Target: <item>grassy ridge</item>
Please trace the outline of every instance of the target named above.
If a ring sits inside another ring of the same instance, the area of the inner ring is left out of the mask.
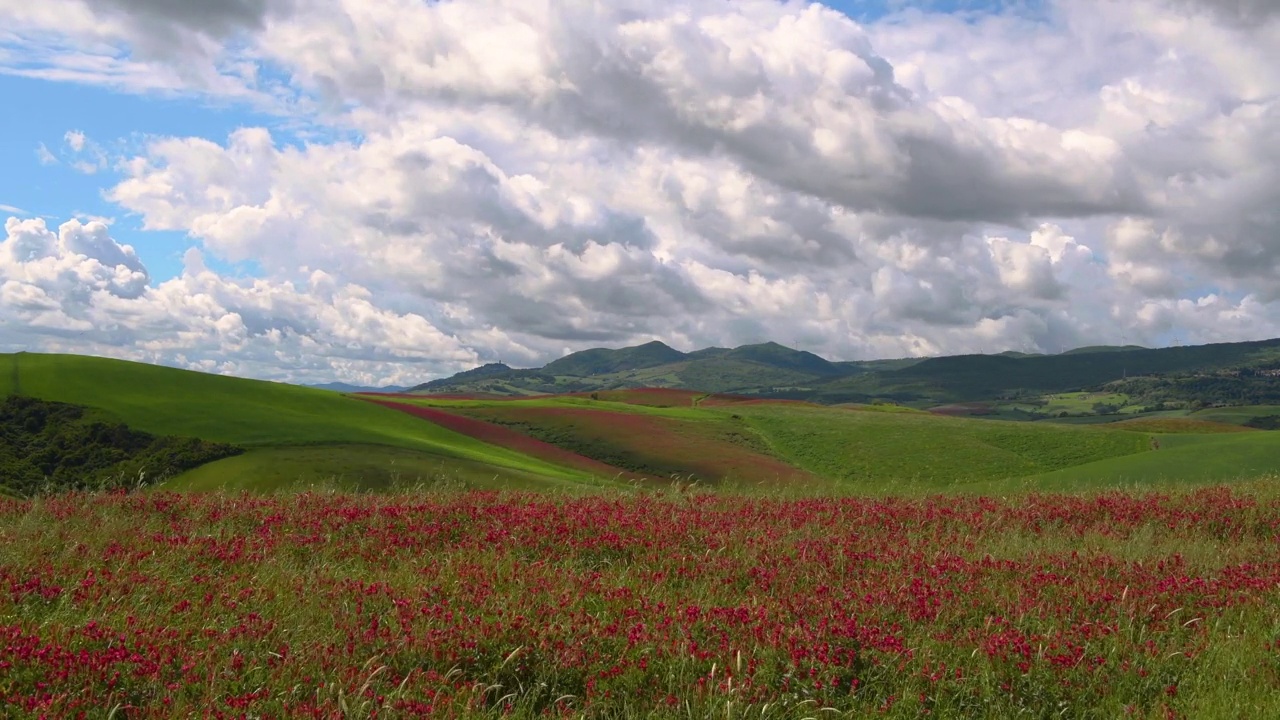
[[[335,444],[358,447],[388,446],[421,452],[431,456],[487,464],[497,468],[561,479],[586,479],[584,474],[491,445],[375,404],[329,391],[276,383],[242,379],[109,359],[78,356],[22,353],[0,357],[0,369],[8,365],[8,372],[0,371],[0,396],[16,392],[48,400],[77,403],[103,409],[131,427],[147,432],[188,436],[249,447],[318,444]]]

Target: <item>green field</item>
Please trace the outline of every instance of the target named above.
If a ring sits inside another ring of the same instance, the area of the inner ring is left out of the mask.
[[[1107,459],[1038,475],[1013,482],[990,482],[974,489],[984,492],[1008,492],[1020,490],[1033,490],[1047,492],[1080,492],[1115,488],[1192,486],[1243,481],[1275,475],[1280,471],[1280,434],[1261,431],[1246,433],[1165,435],[1159,438],[1159,449],[1141,454]]]
[[[166,485],[167,489],[199,491],[294,491],[304,489],[351,491],[398,491],[416,489],[561,489],[582,484],[511,468],[496,468],[491,464],[437,456],[395,447],[344,444],[255,448],[244,454],[208,464],[185,473]]]
[[[777,452],[799,466],[852,487],[919,486],[946,489],[992,479],[1019,478],[1107,458],[1140,453],[1151,448],[1148,435],[1121,431],[945,417],[913,413],[884,413],[774,405],[757,405],[735,409],[766,437]]]
[[[1280,405],[1249,405],[1245,406],[1214,408],[1198,411],[1190,415],[1195,419],[1232,424],[1244,424],[1256,417],[1280,416]]]

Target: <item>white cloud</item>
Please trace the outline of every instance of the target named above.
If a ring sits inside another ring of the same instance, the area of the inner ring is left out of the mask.
[[[78,153],[84,150],[87,140],[86,135],[82,132],[73,130],[65,133],[64,139],[68,147],[74,152]]]
[[[75,322],[114,322],[119,337],[168,322],[185,329],[166,340],[142,332],[156,356],[302,367],[304,372],[390,377],[398,359],[419,359],[422,373],[498,358],[534,364],[574,347],[662,338],[684,347],[794,338],[832,357],[1063,348],[1078,344],[1245,339],[1274,333],[1280,276],[1280,14],[1257,2],[1059,0],[1040,18],[1008,13],[962,18],[911,10],[865,28],[821,6],[763,0],[528,4],[503,0],[166,3],[147,0],[0,2],[15,17],[15,42],[44,59],[9,70],[46,77],[88,78],[116,87],[201,92],[294,109],[324,108],[299,119],[320,128],[355,129],[354,140],[289,145],[264,128],[242,128],[226,138],[158,137],[121,164],[105,195],[152,230],[186,231],[219,259],[262,266],[263,280],[235,281],[208,272],[199,253],[186,257],[187,274],[129,297],[107,290],[91,307],[64,304],[72,286],[24,280],[5,291],[15,305]],[[95,232],[83,231],[56,253],[22,263],[97,262],[86,276],[119,290],[129,268]],[[101,170],[92,139],[68,132],[66,161]],[[28,255],[47,247],[29,239],[11,243]]]
[[[37,158],[41,165],[53,165],[58,163],[59,161],[56,156],[52,153],[44,143],[40,143],[37,147],[36,152]]]
[[[340,369],[348,378],[374,382],[410,382],[423,375],[470,367],[477,357],[455,337],[445,334],[420,314],[392,312],[375,306],[367,289],[316,272],[308,283],[229,279],[208,271],[198,250],[189,250],[185,258],[186,273],[153,286],[132,248],[114,241],[103,224],[67,221],[53,233],[41,219],[23,221],[13,218],[5,224],[7,237],[0,245],[0,344],[9,348],[74,349],[162,361],[200,369],[212,358],[228,358],[231,370],[281,378],[333,376]]]

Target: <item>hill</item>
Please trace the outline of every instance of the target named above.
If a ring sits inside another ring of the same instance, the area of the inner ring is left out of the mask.
[[[1070,355],[1113,352],[1124,352],[1149,349],[1142,346],[1132,345],[1114,346],[1101,345],[1097,346],[1086,346],[1077,348],[1063,352],[1062,355]]]
[[[562,375],[585,377],[614,373],[630,370],[637,370],[675,363],[685,359],[685,354],[674,349],[657,340],[638,346],[613,350],[603,348],[599,348],[573,353],[548,364],[541,369],[542,374],[555,376]]]
[[[436,468],[430,477],[488,478],[510,474],[551,484],[590,481],[592,475],[502,448],[355,397],[324,390],[95,357],[22,353],[0,356],[0,397],[12,394],[91,407],[134,430],[160,435],[178,435],[244,447],[245,455],[200,467],[201,487],[244,484],[244,471],[268,467],[258,461],[269,456],[275,464],[290,456],[295,467],[305,470],[280,482],[313,482],[335,478],[345,487],[381,486],[400,472],[383,455],[387,448],[397,448],[402,461],[412,456],[420,467]],[[341,466],[379,468],[376,476],[342,477],[327,468]],[[317,465],[307,465],[304,458],[316,456],[315,446],[330,446]],[[185,475],[173,481],[181,487]]]
[[[0,489],[10,494],[25,496],[68,490],[104,490],[135,487],[143,483],[156,483],[209,462],[240,454],[242,449],[227,444],[172,436],[158,436],[136,430],[85,407],[11,395],[0,403]]]
[[[721,355],[722,358],[751,362],[777,369],[820,376],[840,375],[844,373],[840,367],[810,352],[791,349],[774,342],[741,346]]]
[[[432,381],[408,389],[409,392],[416,392],[459,383],[485,379],[489,378],[506,376],[514,372],[511,367],[503,363],[489,363],[473,369],[461,372],[447,379]]]
[[[1239,369],[1280,368],[1280,340],[1151,349],[1125,349],[1044,356],[1014,357],[995,355],[970,355],[930,358],[906,367],[837,380],[826,385],[815,394],[819,397],[855,394],[914,402],[962,402],[1011,396],[1085,390],[1116,382],[1139,382],[1142,377],[1187,375],[1202,378],[1214,374],[1238,378]],[[1271,376],[1263,375],[1248,380],[1255,386],[1271,385]],[[1179,394],[1175,386],[1169,386],[1166,395],[1171,400],[1186,399],[1186,393]]]

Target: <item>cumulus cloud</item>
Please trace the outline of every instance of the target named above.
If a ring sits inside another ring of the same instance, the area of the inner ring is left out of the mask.
[[[364,381],[406,362],[427,374],[491,359],[538,364],[570,348],[663,339],[686,348],[780,338],[842,358],[1006,350],[1054,351],[1080,344],[1245,339],[1274,334],[1280,291],[1280,21],[1271,4],[1246,0],[1058,0],[1035,16],[1013,10],[960,17],[914,8],[864,26],[823,5],[770,0],[582,3],[399,0],[57,1],[10,4],[28,46],[47,37],[89,39],[116,63],[143,63],[160,83],[242,98],[278,92],[261,84],[267,68],[322,110],[294,119],[318,129],[354,130],[354,140],[289,143],[267,128],[243,128],[226,137],[160,137],[121,162],[104,195],[151,230],[183,231],[221,261],[253,261],[266,276],[237,281],[209,272],[200,252],[188,252],[184,276],[157,284],[128,284],[143,267],[92,223],[50,237],[26,226],[10,231],[11,276],[4,301],[72,327],[107,322],[123,337],[148,337],[150,351],[196,364],[217,356]],[[40,265],[73,264],[80,285],[31,280]],[[94,141],[68,132],[66,162],[85,161]]]
[[[67,221],[54,232],[40,219],[22,221],[12,217],[5,225],[6,237],[0,246],[0,344],[9,349],[60,349],[89,350],[214,371],[239,372],[278,378],[342,375],[367,382],[408,382],[417,377],[469,367],[476,362],[476,353],[419,314],[391,312],[374,304],[369,290],[316,271],[304,283],[230,279],[208,270],[198,249],[187,250],[183,275],[154,285],[132,247],[115,242],[103,223]]]

